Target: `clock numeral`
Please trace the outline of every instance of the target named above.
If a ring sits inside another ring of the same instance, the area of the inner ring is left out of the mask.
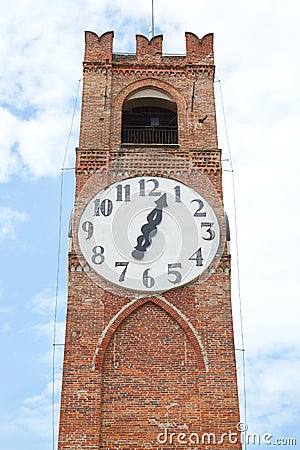
[[[195,211],[194,216],[195,217],[206,217],[206,212],[204,211],[202,211],[204,207],[204,204],[202,200],[200,199],[195,199],[191,201],[191,203],[196,202],[198,203],[198,209]]]
[[[92,222],[88,221],[85,221],[82,225],[82,227],[83,231],[87,233],[86,239],[90,239],[93,235],[94,230],[94,226]]]
[[[138,182],[140,186],[140,191],[139,195],[141,196],[145,196],[145,181],[146,180],[142,179]]]
[[[117,201],[123,201],[123,189],[124,191],[124,201],[131,201],[130,194],[131,196],[130,189],[130,185],[128,184],[124,186],[121,184],[120,184],[116,186],[117,194],[116,202]]]
[[[188,259],[196,261],[196,266],[203,266],[203,264],[202,249],[200,248]]]
[[[152,190],[149,192],[149,196],[161,196],[161,191],[157,191],[158,187],[159,187],[159,183],[158,180],[154,179],[149,179],[151,180],[147,180],[147,182],[153,182],[154,186]]]
[[[123,282],[125,278],[125,276],[128,266],[129,262],[115,262],[115,267],[124,267],[124,269],[121,273],[119,277],[119,282]]]
[[[181,201],[181,188],[178,184],[178,186],[174,187],[175,193],[175,201],[176,203],[180,203]]]
[[[106,217],[110,215],[112,212],[113,208],[113,204],[111,200],[109,199],[105,199],[100,202],[99,198],[94,201],[94,216],[100,216],[101,214]]]
[[[151,268],[147,269],[143,272],[143,282],[144,286],[148,288],[149,289],[153,287],[155,283],[155,279],[149,275],[149,270],[152,270],[150,269]]]
[[[175,279],[172,279],[168,278],[168,281],[174,285],[180,283],[182,279],[182,277],[181,273],[177,270],[174,269],[182,268],[182,267],[181,263],[171,263],[173,264],[168,264],[168,275],[175,276]]]
[[[206,227],[208,227],[206,231],[209,235],[208,237],[202,237],[202,239],[207,240],[213,240],[215,237],[215,231],[210,228],[215,224],[211,222],[202,222],[201,224],[201,228]]]
[[[101,246],[94,246],[92,250],[93,255],[91,259],[94,264],[99,265],[103,263],[105,259],[104,254],[103,256],[104,250],[105,249]]]
[[[139,195],[141,196],[145,196],[145,189],[146,183],[153,183],[153,187],[151,191],[150,191],[148,195],[151,196],[161,196],[161,191],[157,191],[157,190],[159,187],[159,181],[155,179],[150,179],[145,182],[145,179],[142,179],[139,181],[140,189]]]

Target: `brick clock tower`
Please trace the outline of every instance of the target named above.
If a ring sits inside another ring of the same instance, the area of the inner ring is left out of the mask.
[[[136,54],[113,54],[113,31],[99,36],[92,32],[86,32],[80,139],[76,154],[76,188],[72,232],[70,242],[68,300],[58,450],[81,449],[89,450],[108,449],[237,449],[241,448],[237,427],[239,415],[230,290],[230,257],[226,240],[228,236],[222,205],[222,179],[221,152],[218,148],[214,94],[214,68],[213,35],[209,34],[200,39],[192,33],[186,33],[186,56],[162,55],[162,36],[156,36],[149,41],[145,36],[136,35]]]

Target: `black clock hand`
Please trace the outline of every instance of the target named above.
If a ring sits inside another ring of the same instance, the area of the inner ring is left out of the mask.
[[[162,209],[168,206],[166,199],[166,192],[155,202],[157,207],[150,212],[147,217],[147,223],[142,226],[141,229],[142,234],[137,238],[137,244],[134,248],[136,249],[132,251],[132,256],[136,259],[142,259],[147,249],[151,244],[152,238],[156,233],[157,231],[157,225],[161,222],[162,218]]]

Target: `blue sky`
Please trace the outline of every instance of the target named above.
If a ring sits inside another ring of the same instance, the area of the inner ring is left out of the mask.
[[[215,33],[215,58],[218,77],[221,81],[234,174],[236,193],[240,281],[245,340],[247,395],[247,420],[250,432],[269,433],[275,438],[297,437],[297,445],[284,448],[299,448],[300,397],[299,380],[300,367],[299,246],[299,155],[300,91],[298,87],[300,32],[298,22],[300,8],[297,1],[235,0],[209,2],[188,0],[183,4],[178,0],[161,0],[155,4],[156,31],[164,34],[164,52],[169,53],[185,53],[184,31],[192,31],[200,37],[209,32]],[[82,74],[84,29],[99,33],[115,30],[114,52],[134,52],[135,33],[148,35],[151,1],[110,1],[46,0],[38,3],[34,0],[11,0],[2,10],[0,20],[0,50],[2,65],[0,88],[0,247],[2,258],[0,278],[0,333],[1,347],[0,440],[2,449],[52,450],[51,412],[53,320],[56,286],[61,171],[70,128],[78,84]],[[63,342],[67,274],[66,267],[68,222],[73,200],[74,172],[70,170],[63,172],[64,182],[60,271],[58,295],[57,343]],[[230,162],[224,161],[225,206],[232,226],[233,300],[236,347],[241,349],[241,339],[232,181]],[[216,82],[219,142],[225,160],[229,157],[219,86]],[[78,142],[80,101],[79,100],[64,167],[74,167],[74,150]],[[55,393],[56,411],[59,398],[62,355],[62,347],[57,347],[55,365]],[[243,379],[241,355],[238,351],[237,360],[240,387]]]

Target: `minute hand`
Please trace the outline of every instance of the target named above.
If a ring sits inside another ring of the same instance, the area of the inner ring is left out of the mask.
[[[137,238],[137,244],[134,248],[132,255],[135,259],[142,259],[147,249],[151,244],[152,240],[152,237],[156,234],[157,230],[157,225],[161,222],[162,218],[162,209],[167,206],[166,192],[155,202],[157,206],[148,214],[147,219],[147,223],[142,226],[141,229],[142,234]]]

